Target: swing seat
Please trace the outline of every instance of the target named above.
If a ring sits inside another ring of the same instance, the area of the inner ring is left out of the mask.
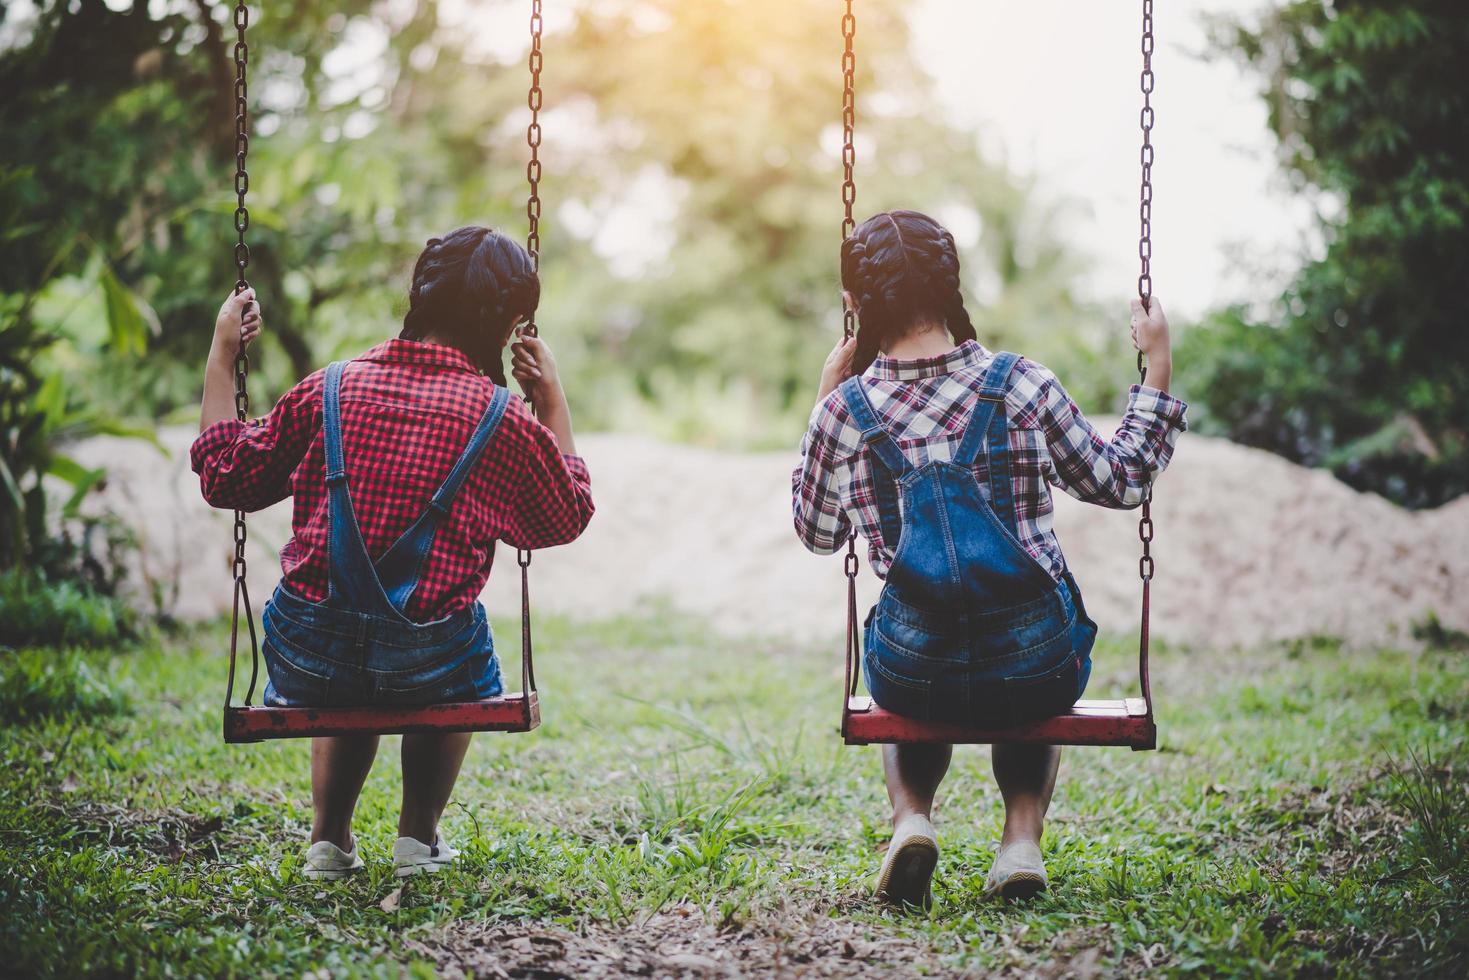
[[[1156,748],[1156,725],[1143,699],[1078,701],[1069,713],[1010,729],[974,729],[957,725],[917,720],[897,715],[876,705],[870,697],[850,696],[843,718],[843,738],[847,745],[898,743],[945,743],[962,744],[1035,743],[1087,746],[1128,746],[1135,751]]]
[[[532,689],[528,694],[517,692],[483,700],[424,706],[398,707],[385,706],[312,708],[297,707],[231,706],[224,710],[224,738],[227,743],[246,743],[278,738],[378,734],[435,733],[492,731],[505,732],[528,732],[540,724],[538,693]]]

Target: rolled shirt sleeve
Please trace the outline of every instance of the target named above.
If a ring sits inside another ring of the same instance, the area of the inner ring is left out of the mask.
[[[1141,385],[1131,386],[1127,410],[1110,440],[1103,437],[1083,414],[1052,373],[1037,365],[1044,389],[1040,417],[1051,461],[1046,480],[1081,501],[1127,510],[1142,504],[1146,487],[1169,465],[1179,433],[1187,429],[1186,403],[1158,389]]]
[[[814,409],[807,431],[800,442],[801,462],[792,473],[792,493],[794,525],[797,535],[806,548],[816,554],[829,555],[839,550],[851,533],[851,522],[842,505],[840,477],[837,466],[839,460],[851,454],[853,447],[843,447],[843,435],[849,427],[842,422],[834,394]]]
[[[587,527],[595,511],[588,466],[581,455],[561,453],[553,434],[520,404],[520,429],[526,436],[516,451],[520,458],[515,462],[520,476],[515,505],[502,532],[503,539],[515,548],[540,549],[565,544],[575,540]]]
[[[213,507],[253,511],[263,509],[290,495],[290,478],[310,445],[313,434],[319,426],[315,409],[321,376],[319,371],[285,394],[266,417],[247,422],[230,419],[216,423],[202,432],[190,447],[191,469],[199,476],[203,498]]]

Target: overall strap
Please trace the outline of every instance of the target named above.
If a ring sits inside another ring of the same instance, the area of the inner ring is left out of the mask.
[[[859,377],[853,377],[843,383],[840,389],[848,409],[861,432],[862,439],[896,478],[904,476],[912,467],[887,430],[880,422]]]
[[[326,371],[323,392],[323,428],[328,496],[329,551],[329,590],[331,600],[360,613],[383,615],[389,613],[389,604],[378,580],[355,516],[346,479],[342,434],[340,392],[345,363],[338,361],[329,365]]]
[[[389,603],[401,613],[417,588],[424,564],[431,550],[440,524],[449,513],[455,499],[501,423],[509,402],[509,390],[502,386],[494,386],[489,403],[467,445],[427,508],[376,563],[376,573]]]
[[[912,466],[878,418],[859,377],[853,377],[843,383],[840,390],[850,413],[862,433],[862,440],[872,451],[871,461],[874,499],[879,513],[882,542],[889,550],[896,550],[901,533],[901,515],[896,481],[911,471]]]
[[[976,404],[953,460],[957,465],[972,468],[982,448],[986,454],[991,507],[1006,526],[1018,532],[1009,462],[1009,439],[1005,401],[1009,388],[1008,379],[1021,356],[1012,352],[999,352],[994,357],[981,379]]]
[[[345,474],[340,415],[340,386],[346,362],[337,361],[329,364],[325,373],[323,392],[323,427],[326,469],[326,482],[329,487],[345,483]]]
[[[451,506],[471,472],[500,425],[509,402],[509,390],[502,386],[495,386],[489,403],[466,447],[445,481],[430,502],[430,507],[442,517],[447,515]]]

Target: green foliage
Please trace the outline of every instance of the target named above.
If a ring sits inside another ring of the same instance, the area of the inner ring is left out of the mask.
[[[940,863],[931,915],[894,913],[868,897],[889,829],[878,751],[839,746],[832,651],[717,637],[702,624],[662,614],[593,625],[544,622],[543,726],[531,735],[477,737],[443,825],[465,854],[458,868],[406,883],[392,877],[390,855],[400,798],[397,748],[387,739],[357,810],[355,831],[368,868],[352,881],[322,884],[299,874],[310,819],[308,743],[221,744],[218,703],[199,678],[222,679],[219,647],[142,649],[108,666],[108,685],[132,691],[137,713],[100,722],[84,711],[7,730],[0,742],[0,956],[25,975],[269,975],[397,976],[427,973],[617,975],[677,976],[694,970],[667,957],[690,950],[753,976],[783,975],[813,963],[836,975],[969,976],[1046,974],[1264,976],[1463,976],[1469,952],[1469,880],[1463,854],[1435,843],[1462,830],[1469,664],[1462,655],[1310,648],[1287,660],[1276,650],[1196,651],[1157,662],[1161,751],[1067,750],[1044,845],[1053,889],[1028,905],[998,905],[981,894],[1002,821],[986,749],[960,747],[939,798]],[[1093,694],[1118,697],[1137,683],[1126,637],[1099,647]]]
[[[570,26],[546,37],[542,317],[581,422],[727,445],[790,445],[804,426],[818,370],[840,328],[837,290],[839,33],[827,1],[616,0],[576,6]],[[150,420],[193,405],[214,311],[231,283],[232,43],[227,4],[137,5],[126,11],[55,1],[0,59],[0,84],[19,95],[0,107],[6,162],[0,165],[0,289],[37,300],[63,327],[56,369],[111,393],[118,412]],[[253,363],[256,408],[329,358],[355,353],[397,331],[412,262],[425,237],[473,220],[523,230],[526,66],[520,52],[499,62],[474,48],[478,32],[441,28],[437,3],[392,4],[272,4],[253,12],[251,32],[250,278],[261,294],[267,330]],[[1127,378],[1128,355],[1102,341],[1099,315],[1069,292],[1076,265],[1030,188],[978,154],[975,136],[948,126],[931,110],[932,87],[911,52],[904,3],[873,0],[861,10],[859,211],[918,206],[983,229],[964,257],[976,322],[986,343],[1017,347],[1053,364],[1089,407],[1114,399]],[[146,328],[147,358],[102,356],[104,327],[122,351]],[[97,299],[78,302],[76,282],[101,280]]]
[[[1395,772],[1395,785],[1403,804],[1414,820],[1409,842],[1419,856],[1440,875],[1463,875],[1469,866],[1469,786],[1448,766],[1436,759],[1431,749],[1421,752],[1410,746],[1408,766],[1398,766]]]
[[[1265,324],[1231,311],[1186,339],[1178,362],[1200,367],[1189,388],[1207,414],[1206,427],[1309,464],[1329,466],[1344,480],[1411,506],[1432,506],[1469,490],[1469,303],[1463,288],[1469,277],[1469,95],[1469,23],[1458,0],[1376,0],[1355,3],[1291,0],[1251,29],[1233,24],[1221,41],[1265,75],[1270,121],[1294,183],[1320,197],[1327,245],[1325,257],[1307,264]]]
[[[104,469],[86,467],[64,452],[68,444],[91,436],[114,435],[156,440],[152,433],[122,424],[104,405],[83,403],[58,370],[47,371],[48,359],[55,357],[59,334],[55,324],[42,325],[47,295],[45,291],[24,299],[0,294],[0,573],[16,568],[57,582],[76,581],[95,591],[111,594],[119,583],[120,555],[130,540],[108,517],[82,514],[83,501],[106,479]],[[147,349],[146,319],[134,299],[102,263],[94,263],[93,289],[105,296],[109,327],[105,343],[110,357]],[[51,505],[55,500],[47,482],[66,487],[59,513]],[[69,278],[51,283],[56,291],[76,287],[81,280]]]
[[[99,668],[105,675],[106,664],[73,651],[47,650],[6,651],[0,648],[0,726],[33,724],[43,719],[71,716],[78,724],[95,724],[98,720],[123,714],[129,710],[129,701],[125,693],[112,687],[110,681],[98,673]]]
[[[0,648],[34,646],[107,648],[139,635],[138,617],[125,602],[114,596],[100,593],[94,588],[71,579],[48,581],[32,571],[16,569],[0,573]]]

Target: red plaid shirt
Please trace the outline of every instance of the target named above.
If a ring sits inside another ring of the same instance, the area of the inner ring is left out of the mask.
[[[1102,439],[1048,369],[1022,357],[1012,373],[1005,403],[1009,432],[1011,477],[1020,543],[1058,580],[1065,571],[1065,559],[1053,530],[1051,484],[1081,500],[1117,509],[1139,506],[1145,484],[1168,465],[1178,434],[1186,428],[1186,403],[1154,388],[1132,385],[1127,411],[1111,440]],[[886,577],[897,542],[883,548],[867,450],[838,390],[817,406],[801,446],[802,462],[793,473],[794,520],[797,533],[810,550],[826,555],[840,549],[854,526],[869,542],[869,558],[876,575]],[[994,354],[972,340],[939,357],[903,361],[880,355],[862,379],[878,417],[913,466],[954,457],[977,400],[977,390]],[[973,466],[982,492],[988,492],[987,457],[982,451]]]
[[[348,487],[369,555],[379,558],[423,512],[468,443],[490,400],[494,383],[474,370],[466,356],[451,347],[394,339],[377,346],[348,364],[342,387],[343,440]],[[479,596],[489,576],[496,540],[531,550],[567,543],[584,531],[594,511],[588,470],[582,457],[560,453],[553,435],[532,416],[523,399],[512,397],[497,432],[461,490],[440,529],[405,614],[424,623],[469,606]],[[191,447],[191,461],[208,504],[255,511],[289,496],[293,498],[293,536],[280,553],[287,587],[309,601],[322,601],[328,594],[328,510],[322,425],[323,371],[317,371],[283,396],[268,416],[245,424],[229,419],[207,428]]]

